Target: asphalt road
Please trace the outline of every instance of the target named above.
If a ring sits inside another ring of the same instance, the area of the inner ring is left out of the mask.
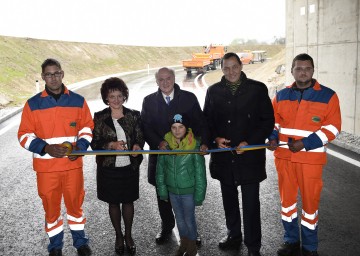
[[[19,146],[16,136],[20,117],[18,114],[0,125],[2,132],[0,136],[1,169],[0,192],[1,207],[0,212],[0,255],[48,255],[46,250],[48,239],[44,230],[44,214],[40,199],[37,194],[35,173],[32,169],[32,163],[31,154]],[[359,198],[360,194],[359,184],[360,176],[360,168],[329,155],[327,165],[324,171],[324,185],[319,213],[319,252],[320,256],[360,255],[360,221],[358,217],[360,210]],[[133,230],[133,237],[137,246],[137,255],[171,255],[176,251],[178,235],[175,228],[172,239],[163,245],[156,245],[155,240],[155,234],[159,231],[160,223],[156,202],[154,187],[147,183],[146,167],[147,163],[146,157],[141,167],[140,188],[140,199],[135,202],[135,216]],[[84,205],[84,210],[87,217],[86,232],[90,239],[94,255],[115,255],[114,249],[115,235],[108,214],[107,204],[98,200],[96,196],[95,163],[93,156],[85,156],[84,161],[84,170],[86,195]],[[202,237],[202,245],[199,250],[199,255],[213,256],[218,255],[247,255],[247,248],[242,248],[238,251],[223,252],[218,249],[218,242],[226,233],[225,222],[221,198],[219,183],[208,175],[208,188],[204,205],[196,209],[198,228],[199,232]],[[268,177],[261,185],[261,206],[263,241],[261,252],[263,256],[271,256],[276,255],[276,250],[282,242],[282,227],[280,217],[280,204],[277,187],[277,180],[272,153],[267,151],[267,171]],[[143,97],[157,89],[152,75],[142,74],[136,74],[124,78],[130,89],[130,94],[128,106],[140,110]],[[99,83],[77,91],[85,95],[93,112],[105,107],[99,97]],[[188,78],[184,72],[177,72],[177,83],[196,93],[202,103],[205,92],[204,84],[194,85],[192,81],[195,76]],[[65,223],[65,238],[64,255],[78,255],[73,247],[69,230]],[[358,156],[342,150],[343,154],[356,158]],[[3,131],[6,126],[11,128]],[[338,150],[335,146],[332,150]]]

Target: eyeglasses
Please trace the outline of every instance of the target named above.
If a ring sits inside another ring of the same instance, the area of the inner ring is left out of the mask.
[[[48,79],[53,77],[53,76],[57,78],[61,77],[63,73],[61,72],[63,71],[57,71],[53,73],[46,73],[43,75],[46,79],[47,77]]]

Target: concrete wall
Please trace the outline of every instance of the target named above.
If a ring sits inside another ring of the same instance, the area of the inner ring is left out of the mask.
[[[331,88],[337,92],[340,100],[342,116],[342,130],[360,136],[360,77],[359,66],[360,58],[359,43],[360,33],[359,29],[360,19],[359,14],[360,0],[287,0],[286,5],[286,80],[287,84],[293,83],[293,78],[291,74],[291,63],[295,55],[303,52],[307,53],[313,57],[315,64],[315,70],[314,77],[322,84]]]

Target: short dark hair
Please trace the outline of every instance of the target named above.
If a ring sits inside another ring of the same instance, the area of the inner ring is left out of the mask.
[[[106,79],[102,85],[100,90],[103,102],[104,102],[107,106],[108,102],[107,98],[109,93],[115,91],[120,91],[124,97],[125,102],[126,101],[128,100],[129,92],[128,88],[124,81],[121,79],[117,77],[112,77],[107,79]]]
[[[296,60],[297,61],[305,61],[309,60],[311,62],[313,69],[314,67],[314,63],[313,58],[309,55],[305,53],[300,53],[302,54],[298,54],[293,60],[292,63],[291,72],[294,67],[295,65]]]
[[[235,57],[237,61],[241,66],[242,64],[242,63],[239,56],[235,53],[233,52],[230,52],[226,53],[223,57],[221,61],[221,67],[222,69],[224,60],[229,59],[233,57]]]
[[[41,66],[42,70],[42,73],[44,73],[46,67],[49,66],[56,66],[60,69],[62,69],[61,66],[60,62],[55,59],[51,58],[46,59],[44,62],[43,62]]]

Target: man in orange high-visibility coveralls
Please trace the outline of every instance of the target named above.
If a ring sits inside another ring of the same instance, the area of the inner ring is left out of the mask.
[[[275,162],[278,174],[278,181],[281,203],[281,212],[282,220],[285,231],[283,244],[276,254],[282,256],[295,256],[300,250],[300,238],[297,211],[297,199],[299,189],[302,201],[301,232],[301,248],[303,256],[317,256],[318,242],[318,214],[320,195],[322,188],[322,175],[323,167],[326,162],[326,144],[335,139],[341,130],[341,116],[338,96],[333,90],[320,84],[312,78],[314,71],[314,61],[308,54],[299,54],[293,59],[291,72],[295,80],[293,84],[279,91],[273,100],[275,120],[275,128],[269,139],[270,149],[274,150]],[[276,147],[277,143],[288,145]]]
[[[37,175],[37,181],[38,193],[42,201],[45,212],[45,228],[50,240],[48,247],[49,255],[62,255],[63,239],[63,221],[61,215],[61,201],[63,196],[67,214],[67,219],[71,232],[74,246],[77,250],[79,255],[91,255],[91,250],[88,244],[88,239],[85,235],[84,228],[86,220],[82,210],[84,195],[83,163],[81,157],[73,156],[66,156],[68,148],[61,144],[66,141],[70,143],[79,150],[86,150],[92,139],[93,120],[88,105],[83,97],[67,89],[62,82],[64,73],[59,62],[54,59],[46,59],[42,65],[42,77],[45,82],[45,89],[28,100],[24,107],[18,134],[20,145],[33,153],[33,167]]]

